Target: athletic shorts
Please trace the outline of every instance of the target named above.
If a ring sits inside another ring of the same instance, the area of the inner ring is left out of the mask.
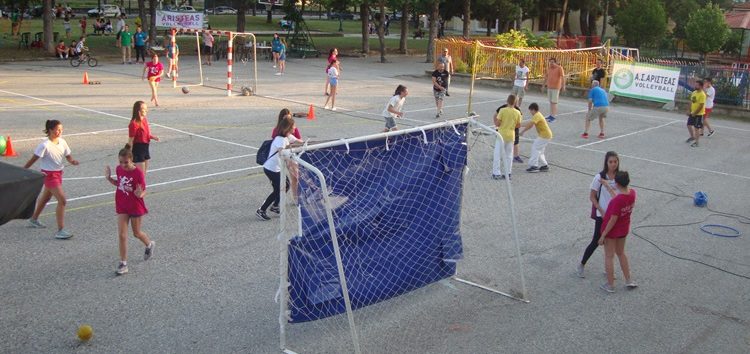
[[[523,98],[525,95],[525,91],[524,87],[517,86],[513,86],[512,90],[512,94],[516,96],[518,98]]]
[[[150,82],[151,78],[151,77],[155,77],[157,78],[153,80],[158,83],[161,81],[161,77],[159,76],[149,76],[148,78]]]
[[[445,96],[445,91],[433,90],[433,92],[434,96],[437,101],[443,101]]]
[[[285,61],[286,58],[286,54],[282,54],[279,56],[279,60],[281,61]]]
[[[338,79],[336,78],[329,78],[329,82],[330,86],[335,86],[333,87],[337,86]]]
[[[587,114],[586,118],[590,121],[592,121],[598,118],[606,118],[607,116],[608,110],[608,106],[602,106],[598,107],[592,107],[592,108]]]
[[[705,111],[704,118],[707,119],[709,118],[711,114],[713,109],[711,108],[705,108]]]
[[[61,187],[62,183],[62,179],[63,171],[61,170],[57,171],[53,171],[41,170],[41,172],[45,175],[44,184],[45,188],[51,189]]]
[[[396,127],[396,123],[394,118],[390,116],[386,117],[384,117],[385,121],[385,128],[387,129],[391,129]]]
[[[688,116],[687,125],[689,126],[693,126],[697,129],[699,129],[703,128],[703,116],[701,115],[690,115]]]
[[[520,136],[519,132],[519,128],[515,128],[514,131],[515,132],[514,145],[518,145],[519,143]]]
[[[139,143],[134,143],[132,148],[133,158],[133,162],[137,163],[144,162],[150,159],[149,144]]]
[[[203,48],[203,54],[209,54],[209,56],[212,52],[212,46],[208,46],[204,45]]]
[[[550,89],[548,88],[547,92],[548,98],[550,103],[556,104],[560,101],[559,100],[560,89]]]

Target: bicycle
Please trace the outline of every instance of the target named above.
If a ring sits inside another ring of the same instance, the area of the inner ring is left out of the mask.
[[[76,67],[80,66],[82,62],[83,63],[87,63],[89,67],[94,67],[98,65],[98,60],[92,57],[88,52],[85,52],[71,58],[70,61],[71,66]]]

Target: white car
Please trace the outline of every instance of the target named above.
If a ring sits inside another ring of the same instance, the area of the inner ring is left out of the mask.
[[[115,5],[111,5],[103,4],[101,9],[95,8],[88,11],[87,13],[89,17],[118,17],[121,13],[120,8]]]
[[[214,9],[214,14],[219,15],[223,15],[228,14],[232,15],[237,14],[237,10],[233,8],[226,6],[219,6]]]
[[[194,7],[190,6],[182,6],[176,11],[183,12],[198,12]]]

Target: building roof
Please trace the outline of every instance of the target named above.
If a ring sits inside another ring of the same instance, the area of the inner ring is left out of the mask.
[[[725,18],[727,23],[731,29],[750,29],[750,11],[732,11],[725,14]],[[746,5],[750,6],[750,4]]]

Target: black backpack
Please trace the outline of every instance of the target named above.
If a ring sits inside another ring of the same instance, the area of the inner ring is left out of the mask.
[[[271,157],[278,152],[275,152],[269,156],[270,151],[272,143],[273,140],[265,140],[261,145],[256,154],[256,162],[258,165],[262,165]]]

